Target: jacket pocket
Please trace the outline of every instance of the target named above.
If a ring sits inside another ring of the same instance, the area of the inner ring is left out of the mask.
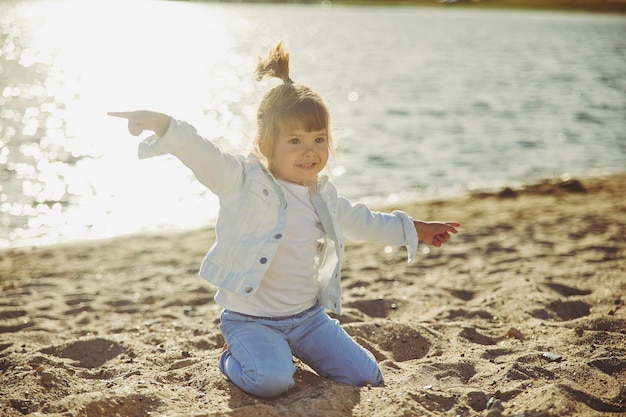
[[[272,188],[275,188],[269,184],[261,182],[262,181],[251,180],[248,189],[249,193],[255,196],[265,203],[272,205],[280,205],[280,198]]]
[[[233,222],[234,229],[240,238],[244,239],[269,233],[277,223],[278,209],[281,203],[281,199],[271,185],[263,182],[252,180],[244,189],[241,198],[236,202],[236,206],[229,209],[237,212],[238,221]],[[235,212],[229,213],[229,218],[235,216]]]

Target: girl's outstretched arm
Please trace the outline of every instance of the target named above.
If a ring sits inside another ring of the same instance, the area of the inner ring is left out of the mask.
[[[108,112],[107,115],[127,120],[129,132],[136,137],[147,131],[155,133],[142,140],[138,145],[138,158],[143,159],[169,154],[175,156],[186,166],[191,169],[198,181],[207,187],[220,198],[230,196],[238,192],[243,183],[243,163],[237,156],[220,151],[211,141],[201,136],[193,126],[183,121],[178,120],[166,114],[150,111],[141,110],[137,111],[117,112]]]
[[[127,119],[128,123],[128,129],[131,135],[138,136],[142,134],[145,130],[154,132],[157,136],[162,137],[167,131],[171,117],[165,114],[152,111],[141,110],[139,111],[117,112],[107,112],[109,116],[117,117]]]
[[[459,231],[455,228],[460,227],[460,224],[455,222],[432,222],[414,221],[414,225],[418,235],[419,240],[436,247],[440,247],[448,241],[450,237],[450,233],[456,234]]]

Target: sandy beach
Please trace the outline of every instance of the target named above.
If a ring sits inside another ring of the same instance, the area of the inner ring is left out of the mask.
[[[296,387],[281,397],[267,401],[244,394],[225,379],[216,366],[223,342],[217,326],[220,309],[213,301],[215,289],[196,275],[199,263],[213,239],[212,229],[140,235],[44,247],[10,249],[0,252],[0,416],[270,416],[520,416],[524,417],[626,415],[626,174],[595,178],[547,181],[516,190],[476,193],[462,198],[397,205],[416,218],[460,221],[462,230],[444,248],[421,246],[416,261],[407,265],[405,249],[358,242],[349,245],[343,283],[344,315],[337,317],[349,333],[374,353],[384,372],[385,386],[356,388],[322,379],[302,363],[297,363]]]

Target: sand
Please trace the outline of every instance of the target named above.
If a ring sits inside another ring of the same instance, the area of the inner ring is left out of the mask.
[[[214,237],[211,229],[132,236],[44,247],[10,249],[0,252],[0,416],[330,416],[626,416],[626,174],[590,179],[545,182],[517,190],[474,194],[462,198],[398,205],[416,218],[461,221],[461,232],[442,248],[421,247],[417,260],[407,265],[404,249],[364,243],[350,243],[343,280],[345,312],[338,318],[349,333],[374,353],[384,372],[385,386],[356,388],[325,380],[297,361],[296,388],[271,401],[248,396],[229,383],[216,367],[223,341],[217,326],[220,309],[213,301],[214,289],[196,275],[199,262]]]

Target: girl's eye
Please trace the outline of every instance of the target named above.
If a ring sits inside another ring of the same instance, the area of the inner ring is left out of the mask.
[[[298,144],[300,142],[298,138],[293,138],[288,141],[289,144]]]
[[[318,143],[324,143],[326,139],[322,137],[319,137],[315,139],[315,142]]]

